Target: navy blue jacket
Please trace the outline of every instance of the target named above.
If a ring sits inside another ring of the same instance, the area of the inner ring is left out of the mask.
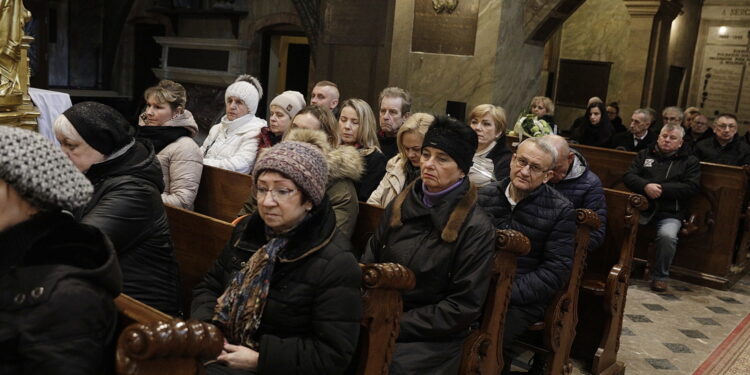
[[[478,204],[490,215],[495,227],[499,229],[513,229],[519,231],[528,237],[531,242],[531,248],[528,254],[518,258],[517,274],[512,286],[511,305],[546,308],[554,294],[564,287],[569,278],[573,260],[576,229],[576,213],[571,202],[549,185],[543,184],[512,208],[504,192],[511,180],[507,178],[501,181],[491,183],[480,190]]]
[[[549,184],[552,186],[572,203],[575,209],[582,208],[591,209],[598,215],[601,225],[595,230],[590,233],[589,246],[589,251],[597,249],[603,244],[606,232],[607,214],[607,209],[605,196],[602,184],[598,176],[590,170],[584,157],[577,151],[573,150],[575,157],[573,165],[571,165],[567,175],[563,180],[555,184]]]

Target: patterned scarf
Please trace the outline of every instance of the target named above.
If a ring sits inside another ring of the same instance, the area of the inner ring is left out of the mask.
[[[213,320],[221,326],[229,342],[244,345],[254,350],[258,350],[259,343],[252,338],[260,325],[270,287],[270,281],[279,251],[287,245],[289,238],[285,236],[273,238],[253,255],[247,262],[245,267],[235,274],[230,284],[219,299],[214,311]]]

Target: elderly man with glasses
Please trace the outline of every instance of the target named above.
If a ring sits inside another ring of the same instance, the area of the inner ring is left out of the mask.
[[[663,109],[662,114],[662,125],[665,126],[669,124],[674,125],[682,125],[684,114],[683,110],[679,107],[675,106],[671,106]]]
[[[560,193],[546,184],[553,176],[558,154],[554,146],[543,138],[528,138],[520,144],[510,163],[511,172],[508,178],[490,184],[480,190],[479,205],[489,213],[496,228],[519,230],[531,240],[531,250],[527,255],[519,257],[516,277],[512,286],[511,299],[507,314],[503,340],[505,364],[504,374],[509,372],[511,359],[515,356],[510,346],[531,324],[542,319],[546,308],[557,291],[563,288],[569,278],[573,259],[576,228],[576,214],[572,203]]]
[[[738,135],[738,122],[736,116],[732,114],[727,113],[719,115],[713,123],[713,137],[704,139],[695,144],[695,155],[702,161],[729,165],[740,166],[750,164],[750,146],[742,141]]]

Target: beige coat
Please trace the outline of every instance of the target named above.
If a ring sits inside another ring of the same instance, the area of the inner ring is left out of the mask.
[[[404,188],[406,180],[405,163],[400,154],[397,154],[389,160],[386,166],[386,171],[384,176],[377,187],[370,196],[367,201],[368,204],[379,206],[385,208]]]
[[[327,197],[336,217],[336,226],[346,238],[351,238],[355,227],[359,210],[359,204],[354,183],[358,181],[364,169],[364,162],[358,151],[353,146],[341,146],[332,150],[325,134],[320,130],[293,129],[285,135],[284,141],[298,141],[313,144],[323,151],[328,163],[329,171],[326,192]],[[257,204],[252,194],[245,203],[238,216],[251,214],[255,211]]]
[[[161,126],[184,127],[189,131],[191,137],[181,137],[165,147],[156,155],[161,166],[165,188],[161,196],[164,203],[178,207],[193,210],[194,202],[199,187],[203,166],[203,157],[197,144],[192,138],[198,133],[198,127],[191,113],[186,110],[181,114]],[[139,125],[144,126],[141,119]]]

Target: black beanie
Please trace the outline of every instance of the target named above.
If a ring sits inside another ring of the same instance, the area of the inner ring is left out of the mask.
[[[433,147],[442,150],[454,159],[460,169],[467,175],[473,163],[473,157],[478,146],[478,141],[476,133],[470,127],[455,119],[444,115],[436,116],[436,118],[425,135],[422,147]]]
[[[125,118],[117,111],[111,107],[100,103],[88,101],[76,104],[62,113],[70,122],[86,143],[104,155],[110,155],[121,148],[129,144],[133,138],[129,124]]]

